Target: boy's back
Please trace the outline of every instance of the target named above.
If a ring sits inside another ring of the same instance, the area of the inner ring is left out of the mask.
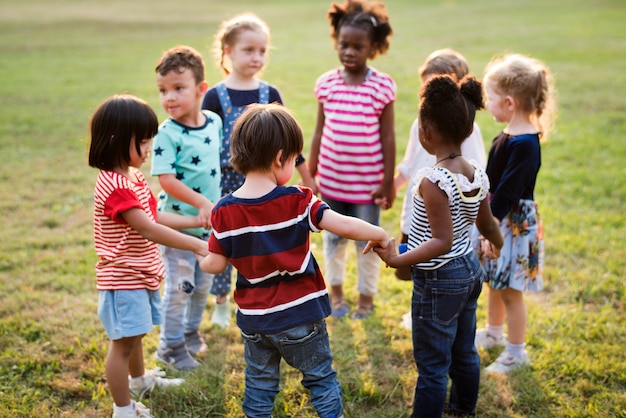
[[[323,213],[329,207],[315,196],[309,188],[279,186],[266,195],[255,199],[245,199],[227,195],[216,205],[212,218],[214,231],[209,240],[209,251],[226,256],[238,270],[235,299],[239,307],[237,314],[237,325],[245,332],[252,333],[273,334],[303,324],[320,320],[330,315],[330,305],[323,277],[310,248],[310,232],[320,232],[319,224]]]

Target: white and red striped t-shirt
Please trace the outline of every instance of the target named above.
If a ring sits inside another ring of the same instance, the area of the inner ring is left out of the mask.
[[[390,76],[374,69],[370,69],[363,84],[349,85],[344,82],[339,68],[322,74],[317,80],[314,92],[318,102],[322,104],[325,118],[319,152],[317,172],[321,196],[350,203],[365,204],[372,203],[372,193],[382,182],[384,171],[382,145],[380,139],[380,118],[385,107],[396,100],[396,85]]]
[[[94,244],[99,260],[96,265],[97,290],[131,290],[140,289],[157,290],[165,274],[165,270],[157,244],[144,238],[124,220],[122,213],[133,208],[139,208],[145,211],[149,218],[156,222],[156,200],[140,170],[132,168],[138,181],[136,183],[116,172],[101,170],[98,175],[94,192]]]

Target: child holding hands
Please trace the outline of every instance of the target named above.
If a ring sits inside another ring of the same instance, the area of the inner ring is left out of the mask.
[[[487,327],[477,331],[476,346],[488,348],[505,345],[505,349],[493,364],[486,368],[487,372],[506,373],[530,362],[525,346],[527,315],[523,292],[543,290],[543,229],[534,196],[534,190],[541,161],[540,141],[546,138],[554,118],[554,94],[550,70],[541,61],[519,54],[510,54],[505,56],[494,58],[487,66],[484,83],[487,100],[487,108],[497,122],[506,123],[504,130],[493,140],[486,169],[491,181],[490,200],[491,210],[500,223],[500,229],[505,241],[504,249],[499,260],[485,260],[485,269],[489,286],[488,298]],[[508,339],[503,335],[505,316],[508,324]]]
[[[332,357],[325,319],[331,312],[328,294],[322,274],[310,248],[310,233],[325,229],[350,239],[372,240],[374,245],[384,248],[389,243],[385,231],[357,218],[341,215],[317,198],[311,189],[298,186],[285,186],[293,174],[297,157],[303,148],[302,130],[287,108],[275,104],[264,105],[252,104],[246,109],[235,125],[231,138],[233,168],[245,175],[244,185],[220,199],[212,214],[213,232],[209,240],[209,255],[200,263],[203,270],[216,274],[224,270],[230,261],[237,269],[237,278],[234,298],[238,306],[237,321],[244,343],[247,366],[243,410],[248,417],[270,418],[279,387],[281,358],[303,373],[302,384],[311,391],[311,401],[320,417],[340,417],[343,409],[341,388],[332,365]]]
[[[157,85],[162,106],[169,116],[161,125],[155,139],[151,173],[158,177],[162,190],[159,195],[159,211],[198,216],[204,221],[199,228],[186,229],[184,233],[207,240],[210,227],[210,214],[214,204],[220,197],[220,176],[219,153],[222,136],[222,124],[218,114],[200,109],[201,100],[208,88],[204,75],[204,63],[202,57],[195,49],[185,46],[177,46],[166,51],[159,60],[155,69]],[[162,252],[167,272],[163,300],[164,321],[161,327],[160,340],[155,356],[158,360],[179,370],[192,370],[201,364],[193,357],[207,351],[207,346],[199,330],[213,277],[201,270],[193,253],[163,245]]]
[[[472,129],[476,110],[483,107],[481,84],[474,78],[466,77],[458,83],[447,74],[431,78],[422,88],[420,94],[419,125],[419,140],[425,150],[436,157],[435,166],[420,169],[413,193],[413,212],[407,252],[397,255],[393,239],[387,249],[373,247],[388,266],[395,267],[413,265],[412,332],[415,359],[418,370],[412,417],[441,417],[444,411],[449,377],[452,381],[448,409],[450,413],[470,416],[474,414],[477,401],[480,375],[480,360],[474,344],[477,300],[481,292],[484,273],[471,244],[469,232],[474,223],[487,239],[485,247],[491,251],[487,256],[496,258],[502,245],[502,238],[486,198],[489,190],[489,180],[481,167],[461,157],[461,145]]]
[[[156,200],[139,168],[147,160],[151,147],[151,141],[158,128],[157,116],[144,100],[128,95],[116,95],[104,101],[93,114],[90,125],[89,165],[100,170],[94,192],[94,244],[99,259],[96,265],[97,287],[99,292],[98,314],[111,341],[110,349],[106,359],[105,374],[114,403],[113,418],[134,417],[152,417],[148,408],[139,402],[131,401],[131,393],[139,398],[156,385],[165,386],[179,385],[183,379],[164,379],[164,373],[157,369],[144,371],[142,337],[161,321],[159,288],[165,274],[165,269],[159,253],[158,243],[185,250],[202,257],[207,253],[205,241],[172,230],[166,226],[178,229],[202,226],[200,217],[188,217],[167,213],[156,214]]]
[[[390,76],[368,66],[368,60],[387,52],[392,31],[385,5],[380,2],[368,2],[364,0],[347,0],[342,4],[333,3],[327,15],[331,25],[331,34],[342,66],[326,72],[317,79],[314,93],[319,104],[316,125],[311,145],[309,164],[312,176],[317,176],[321,198],[334,210],[344,215],[355,216],[375,225],[380,223],[380,207],[374,203],[375,198],[385,202],[384,209],[390,208],[395,198],[395,190],[393,182],[395,159],[394,105],[396,97],[396,85]],[[325,271],[331,290],[332,315],[340,319],[351,312],[343,290],[348,241],[344,238],[325,230],[323,237]],[[356,241],[359,297],[351,318],[360,319],[370,316],[374,310],[373,296],[378,292],[380,262],[374,253],[363,253],[366,242]]]

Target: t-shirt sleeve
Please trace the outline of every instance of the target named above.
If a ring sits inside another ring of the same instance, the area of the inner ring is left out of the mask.
[[[203,98],[202,107],[203,110],[209,110],[217,114],[223,119],[223,114],[221,104],[218,97],[216,88],[212,87],[214,88],[209,89]]]
[[[134,208],[138,208],[143,210],[142,206],[136,194],[132,191],[128,189],[114,189],[106,200],[104,206],[104,214],[117,223],[125,224],[126,222],[122,215],[124,212]]]
[[[276,102],[282,105],[284,104],[281,96],[279,92],[275,87],[271,86],[269,88],[269,103],[276,103]]]
[[[165,123],[160,126],[157,134],[154,139],[152,154],[152,159],[151,174],[154,176],[165,174],[176,174],[176,161],[177,149],[179,145],[174,139],[174,135],[168,131],[174,128],[172,124]]]
[[[221,256],[226,256],[225,252],[218,239],[215,235],[216,234],[211,233],[209,237],[208,244],[208,250],[213,253],[223,255]]]

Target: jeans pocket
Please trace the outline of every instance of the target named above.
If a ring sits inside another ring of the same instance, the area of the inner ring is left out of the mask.
[[[321,323],[311,323],[292,328],[282,333],[280,341],[281,350],[284,357],[288,364],[300,370],[306,371],[317,366],[320,361],[328,356],[330,348],[324,343],[328,340],[325,328]]]
[[[462,287],[453,289],[437,288],[432,289],[433,317],[434,321],[444,325],[448,325],[457,319],[465,304],[470,288],[469,286]]]

